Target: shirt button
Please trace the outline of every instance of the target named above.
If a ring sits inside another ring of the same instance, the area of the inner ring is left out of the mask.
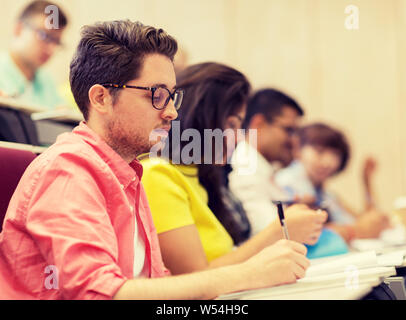
[[[130,205],[130,209],[132,213],[134,211],[134,207]]]
[[[136,178],[134,176],[132,179],[132,182],[135,182],[136,180]]]

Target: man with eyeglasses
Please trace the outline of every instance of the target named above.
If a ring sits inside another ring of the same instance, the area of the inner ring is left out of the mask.
[[[274,179],[277,167],[286,167],[293,159],[294,146],[297,141],[295,133],[304,111],[294,99],[275,89],[264,89],[255,93],[248,103],[243,128],[257,131],[257,140],[246,139],[238,144],[231,159],[231,165],[233,169],[229,175],[229,187],[234,194],[242,203],[251,226],[251,235],[257,234],[277,218],[277,208],[271,201],[281,201],[292,202],[298,200],[305,202],[312,199],[294,199],[277,185]],[[295,217],[290,217],[300,223],[292,223],[289,232],[294,239],[299,235],[306,235],[304,243],[314,245],[319,238],[314,236],[321,228],[326,219],[327,215],[316,215],[301,214],[298,209]],[[290,219],[289,208],[286,213],[287,219]],[[249,167],[253,170],[243,170]]]
[[[0,91],[5,95],[12,98],[18,99],[30,105],[50,109],[65,105],[64,101],[59,94],[52,77],[41,68],[53,56],[57,49],[61,47],[61,42],[62,36],[67,24],[67,18],[60,8],[56,7],[52,2],[42,1],[34,1],[24,8],[20,15],[14,28],[14,32],[9,51],[0,55]]]
[[[177,87],[173,61],[178,43],[165,31],[126,20],[100,23],[83,28],[80,42],[70,66],[70,81],[72,92],[85,120],[71,132],[60,135],[55,144],[32,162],[21,179],[8,208],[0,235],[0,299],[209,299],[225,293],[295,282],[304,276],[310,262],[305,258],[306,247],[293,241],[280,241],[242,263],[185,275],[170,277],[163,263],[157,235],[141,180],[143,168],[137,157],[147,152],[167,134],[182,102],[183,91]]]

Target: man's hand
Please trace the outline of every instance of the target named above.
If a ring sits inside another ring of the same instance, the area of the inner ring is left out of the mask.
[[[298,242],[303,243],[310,245],[314,245],[318,240],[322,231],[323,225],[326,221],[328,216],[326,212],[321,210],[314,210],[310,209],[305,205],[299,204],[297,205],[293,205],[288,208],[285,213],[286,223],[289,233],[291,239]]]
[[[301,244],[285,240],[281,240],[267,247],[249,259],[244,262],[214,269],[182,275],[158,278],[156,279],[142,279],[138,278],[127,280],[115,294],[114,299],[155,299],[160,300],[175,299],[179,300],[190,299],[212,299],[220,295],[238,291],[268,287],[297,282],[296,280],[305,276],[305,272],[310,264],[309,260],[305,257],[307,251],[305,246]]]
[[[280,240],[279,241],[263,250],[242,264],[241,267],[246,269],[243,273],[244,277],[244,281],[247,281],[247,288],[258,288],[293,283],[298,279],[303,278],[306,270],[310,264],[309,260],[305,257],[307,250],[305,246],[294,241]]]

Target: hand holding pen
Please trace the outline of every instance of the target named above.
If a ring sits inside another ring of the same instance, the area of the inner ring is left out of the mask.
[[[317,242],[323,228],[323,226],[327,219],[327,212],[320,210],[315,211],[306,206],[301,204],[297,205],[293,205],[284,210],[282,201],[275,201],[274,204],[276,205],[278,212],[278,216],[283,232],[284,238],[311,245],[315,244]]]
[[[278,214],[281,226],[283,231],[284,237],[287,240],[289,240],[289,236],[287,226],[286,226],[284,213],[283,206],[281,201],[277,201],[276,203],[278,211]]]

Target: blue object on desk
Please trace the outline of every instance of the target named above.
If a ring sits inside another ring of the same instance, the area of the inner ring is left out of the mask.
[[[306,245],[308,251],[307,254],[307,258],[313,259],[331,256],[348,253],[349,251],[348,247],[344,239],[339,235],[331,230],[327,229],[323,229],[323,230],[318,241],[315,245]]]

